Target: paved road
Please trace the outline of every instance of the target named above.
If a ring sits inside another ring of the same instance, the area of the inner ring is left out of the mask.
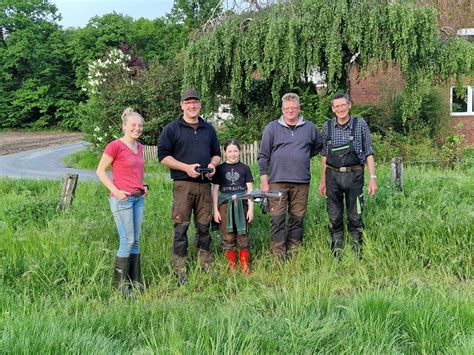
[[[86,148],[86,143],[82,142],[76,142],[53,147],[42,148],[8,155],[0,156],[0,177],[24,178],[31,179],[62,179],[68,173],[72,173],[79,174],[79,180],[98,180],[94,170],[84,170],[69,168],[65,165],[63,161],[65,157]]]

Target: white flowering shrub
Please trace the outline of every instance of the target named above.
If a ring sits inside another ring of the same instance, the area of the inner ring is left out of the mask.
[[[146,63],[140,58],[129,55],[127,47],[122,45],[121,49],[112,49],[102,58],[90,63],[87,81],[83,85],[83,90],[88,94],[88,101],[80,106],[79,110],[84,132],[88,141],[92,143],[96,151],[100,153],[107,143],[122,135],[122,127],[121,114],[126,107],[131,107],[141,114],[145,120],[144,132],[140,139],[143,144],[156,144],[162,128],[165,124],[176,118],[180,112],[179,101],[182,79],[183,65],[181,60],[174,61],[165,66],[156,60]]]
[[[103,151],[106,145],[111,141],[119,138],[121,136],[117,134],[115,127],[109,126],[108,125],[107,129],[102,128],[98,126],[96,126],[93,131],[92,135],[92,139],[89,140],[93,144],[94,150],[99,152]]]
[[[87,81],[82,88],[82,90],[87,92],[91,95],[97,94],[100,90],[107,82],[107,77],[112,80],[114,72],[122,72],[124,73],[132,71],[128,64],[131,59],[130,55],[124,53],[119,49],[113,48],[108,52],[104,58],[98,59],[89,64],[88,69],[88,77]]]
[[[101,152],[107,143],[121,136],[121,114],[124,108],[131,105],[120,104],[118,91],[123,91],[130,92],[130,86],[134,84],[132,77],[133,73],[132,68],[128,65],[131,60],[131,56],[118,49],[114,48],[107,52],[105,56],[90,63],[88,67],[88,73],[87,80],[83,85],[82,90],[88,93],[89,99],[87,103],[82,108],[83,124],[83,130],[86,135],[86,139],[91,143],[97,152]],[[109,100],[115,95],[116,105]]]

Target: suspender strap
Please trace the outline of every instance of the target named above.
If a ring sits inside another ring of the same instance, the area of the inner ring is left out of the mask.
[[[329,120],[327,123],[327,128],[328,142],[328,146],[331,146],[332,144],[332,120]]]
[[[328,141],[328,145],[332,145],[332,120],[331,120],[327,122],[327,131]],[[352,123],[352,127],[349,140],[352,141],[354,140],[357,123],[357,117],[352,117],[353,121]]]
[[[350,141],[353,141],[355,136],[355,132],[357,123],[357,117],[353,117],[352,128],[351,130]]]

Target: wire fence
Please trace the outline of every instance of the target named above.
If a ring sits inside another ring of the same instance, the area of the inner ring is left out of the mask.
[[[463,163],[474,161],[474,158],[466,157],[462,157],[464,158],[456,158],[452,160],[435,159],[431,160],[411,160],[403,161],[403,164],[407,166],[427,165],[438,166],[444,166],[442,167],[450,166],[454,166],[459,165]],[[392,161],[384,161],[382,162],[376,162],[376,165],[390,165]]]

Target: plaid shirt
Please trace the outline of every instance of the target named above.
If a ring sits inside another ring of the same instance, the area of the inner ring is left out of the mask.
[[[326,122],[323,126],[322,134],[323,144],[321,155],[327,156],[328,152],[328,124],[332,124],[332,146],[337,147],[343,145],[348,144],[352,128],[353,120],[352,115],[349,123],[343,127],[336,123],[336,118]],[[368,155],[373,155],[374,153],[370,132],[366,122],[361,118],[357,118],[357,123],[353,145],[363,166]]]

